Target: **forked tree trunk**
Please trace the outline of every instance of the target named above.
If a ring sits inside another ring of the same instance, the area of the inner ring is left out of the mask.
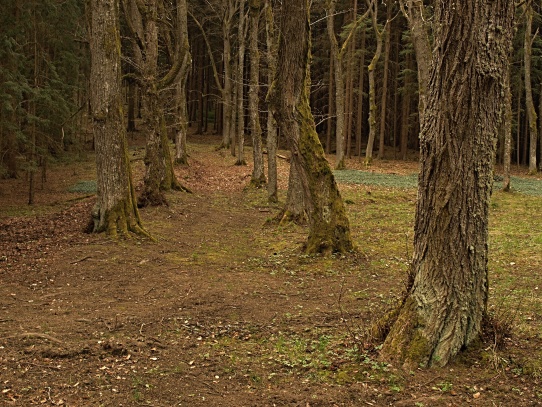
[[[413,369],[419,366],[444,366],[461,350],[470,345],[479,335],[488,297],[488,211],[493,178],[494,143],[502,124],[505,103],[507,58],[512,36],[514,3],[506,0],[438,1],[435,17],[435,51],[428,90],[426,111],[421,131],[421,165],[415,223],[414,250],[411,273],[412,283],[382,348],[382,357]]]
[[[349,224],[344,205],[322,147],[319,141],[309,103],[310,74],[309,70],[310,48],[309,0],[290,0],[282,3],[278,66],[272,92],[270,96],[277,121],[282,134],[287,136],[290,148],[292,164],[298,168],[309,220],[309,236],[305,249],[306,253],[318,253],[343,252],[351,250],[353,246],[350,236]]]
[[[91,60],[91,72],[90,76],[91,92],[92,121],[96,150],[97,186],[97,200],[92,212],[93,223],[92,232],[105,232],[115,237],[119,232],[126,236],[131,232],[147,234],[142,228],[132,182],[122,107],[120,78],[121,72],[118,0],[91,0],[91,32],[90,38]]]

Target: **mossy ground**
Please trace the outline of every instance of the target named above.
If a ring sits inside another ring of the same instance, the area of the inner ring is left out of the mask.
[[[464,353],[447,368],[404,370],[378,359],[379,344],[366,340],[371,324],[394,305],[404,286],[410,258],[416,189],[396,185],[340,183],[341,194],[345,200],[356,252],[325,257],[300,254],[308,229],[294,224],[277,225],[271,221],[281,206],[268,204],[265,189],[249,188],[251,168],[234,166],[235,159],[226,151],[215,151],[219,137],[190,137],[190,166],[175,168],[180,181],[195,193],[168,193],[169,207],[145,208],[141,212],[144,225],[158,242],[138,238],[114,242],[101,235],[87,235],[81,232],[93,201],[67,189],[81,180],[93,179],[90,162],[54,165],[34,208],[25,206],[24,181],[0,181],[0,282],[0,405],[207,406],[359,406],[536,405],[542,403],[540,352],[542,341],[542,282],[538,276],[542,259],[542,203],[539,198],[519,193],[506,194],[495,191],[492,201],[490,229],[490,312],[514,326],[503,350],[490,343]],[[347,160],[347,166],[382,173],[389,179],[417,171],[416,162],[375,161],[368,170],[357,160]],[[137,189],[141,187],[142,165],[138,149],[131,150]],[[287,162],[279,159],[281,202],[287,183]]]

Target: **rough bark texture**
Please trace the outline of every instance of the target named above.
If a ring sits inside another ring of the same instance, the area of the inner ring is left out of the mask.
[[[279,44],[279,55],[277,73],[270,95],[274,111],[281,133],[287,137],[291,151],[293,165],[297,166],[303,188],[305,203],[309,219],[309,235],[306,247],[306,253],[315,253],[344,252],[352,249],[349,225],[343,202],[318,137],[309,104],[309,95],[310,77],[309,72],[310,42],[309,8],[307,0],[292,0],[282,3],[281,26],[281,36]]]
[[[91,0],[91,33],[90,37],[91,59],[91,72],[90,76],[92,120],[96,151],[97,183],[97,200],[92,212],[93,223],[92,232],[106,232],[115,237],[119,231],[126,236],[131,232],[146,234],[141,227],[141,222],[136,204],[135,192],[132,184],[122,106],[120,78],[121,72],[119,27],[118,18],[118,0]]]
[[[495,142],[503,120],[506,85],[507,56],[510,45],[514,5],[507,0],[486,0],[464,1],[438,2],[435,18],[435,50],[428,91],[426,112],[421,133],[421,166],[415,224],[414,249],[412,265],[412,286],[384,343],[382,356],[410,367],[438,365],[446,365],[459,351],[472,343],[479,335],[488,295],[487,257],[488,253],[488,209],[492,185]]]
[[[251,134],[253,149],[253,155],[254,165],[251,180],[251,184],[257,187],[264,185],[266,181],[264,170],[261,130],[259,115],[259,71],[260,56],[258,46],[259,20],[260,16],[261,4],[260,0],[249,0],[250,16],[249,48],[250,56],[250,78],[249,101],[249,107]]]

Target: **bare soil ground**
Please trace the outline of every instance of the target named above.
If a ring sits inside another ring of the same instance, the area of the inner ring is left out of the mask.
[[[0,405],[16,406],[364,406],[526,406],[542,404],[541,372],[524,361],[540,358],[541,336],[531,332],[509,339],[507,351],[494,351],[490,343],[462,355],[453,365],[440,369],[407,371],[380,361],[374,345],[362,340],[366,327],[392,303],[402,290],[403,275],[392,267],[379,266],[358,236],[357,253],[329,258],[303,256],[298,253],[307,231],[295,224],[281,227],[269,222],[280,208],[268,205],[265,191],[247,188],[252,168],[234,166],[229,152],[214,150],[218,138],[194,136],[191,140],[191,166],[177,169],[178,178],[194,192],[169,194],[169,206],[142,209],[144,224],[158,242],[139,239],[112,241],[105,236],[83,234],[94,198],[66,191],[71,184],[94,178],[91,153],[85,161],[53,165],[43,189],[37,191],[35,207],[26,208],[25,179],[0,182]],[[376,201],[369,188],[357,187],[363,198],[348,207],[354,222]],[[376,162],[372,169],[394,173],[416,172],[418,163]],[[137,183],[141,183],[142,150],[136,147],[131,150]],[[279,159],[281,190],[285,190],[289,163]],[[411,209],[415,191],[400,196]]]

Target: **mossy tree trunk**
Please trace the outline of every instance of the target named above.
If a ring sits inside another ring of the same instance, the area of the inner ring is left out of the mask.
[[[91,52],[91,72],[90,76],[92,121],[96,150],[97,184],[97,200],[92,212],[93,222],[93,232],[106,232],[113,237],[119,232],[128,237],[130,231],[147,235],[141,225],[141,221],[137,207],[135,193],[132,182],[126,137],[126,131],[122,106],[120,45],[118,0],[92,0],[90,4],[91,20],[90,46]]]
[[[428,90],[425,116],[421,131],[421,166],[415,224],[414,249],[412,265],[412,285],[385,340],[381,357],[409,367],[446,365],[458,352],[471,344],[479,335],[488,297],[488,215],[493,176],[495,141],[502,124],[505,104],[507,58],[511,40],[514,4],[507,0],[439,1],[435,16],[435,49]]]
[[[345,252],[352,249],[349,224],[344,205],[322,147],[319,141],[309,103],[310,75],[309,71],[310,53],[310,32],[308,0],[290,0],[282,3],[278,62],[277,71],[270,97],[276,119],[281,132],[287,137],[292,156],[292,164],[298,168],[309,220],[309,235],[305,249],[306,253],[316,253]]]

